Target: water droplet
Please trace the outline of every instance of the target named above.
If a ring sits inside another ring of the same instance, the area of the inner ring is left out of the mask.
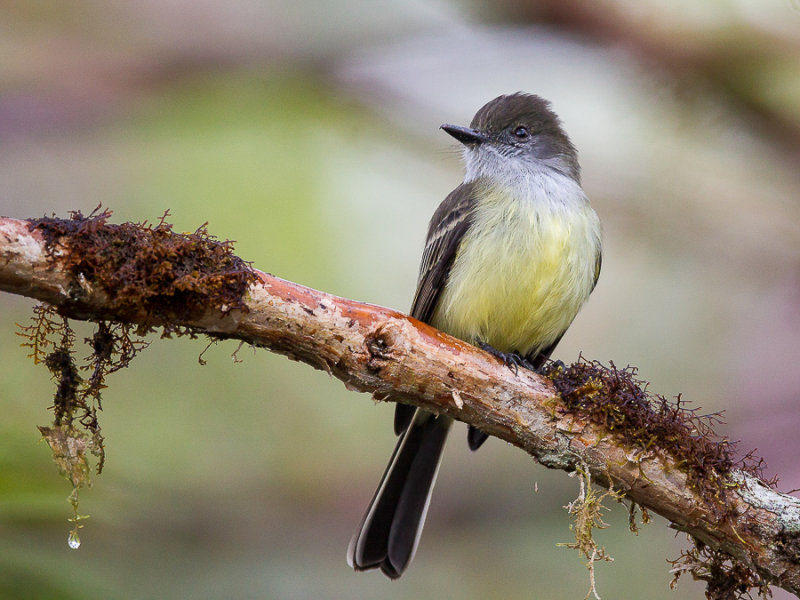
[[[68,538],[68,546],[72,549],[76,549],[80,547],[81,543],[80,539],[76,531],[71,531]]]

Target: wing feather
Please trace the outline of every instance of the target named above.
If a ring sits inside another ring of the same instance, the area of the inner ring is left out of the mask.
[[[417,287],[410,314],[418,320],[429,323],[432,318],[457,252],[460,243],[471,222],[471,216],[476,202],[475,183],[464,183],[452,191],[438,207],[430,222],[421,264]],[[407,429],[413,418],[416,407],[398,403],[395,410],[394,431],[398,435]]]
[[[429,322],[432,317],[451,268],[460,243],[471,222],[471,216],[476,203],[475,182],[460,185],[448,195],[435,212],[430,223],[425,247],[421,263],[416,293],[411,308],[411,316],[424,322]]]

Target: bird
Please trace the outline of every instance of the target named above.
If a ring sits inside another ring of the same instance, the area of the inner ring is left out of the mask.
[[[484,349],[516,371],[520,367],[540,370],[596,286],[602,263],[601,224],[580,184],[580,168],[576,150],[548,101],[537,95],[519,92],[494,98],[478,110],[468,127],[446,124],[440,127],[463,146],[465,178],[439,205],[430,221],[410,316]],[[347,550],[348,564],[357,571],[377,569],[392,580],[401,576],[413,559],[421,535],[444,446],[453,419],[404,404],[396,404],[394,426],[398,441],[379,485]],[[467,433],[468,446],[475,451],[488,436],[471,425]]]

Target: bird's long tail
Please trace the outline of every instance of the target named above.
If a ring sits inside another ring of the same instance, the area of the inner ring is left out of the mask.
[[[401,435],[381,482],[348,549],[348,564],[357,571],[380,568],[384,574],[393,579],[401,575],[413,558],[423,526],[449,428],[452,422],[449,418],[417,410],[410,424]]]

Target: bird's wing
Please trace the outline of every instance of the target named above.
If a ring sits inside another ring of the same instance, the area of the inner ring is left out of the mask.
[[[411,316],[423,322],[429,322],[433,315],[438,300],[444,288],[458,248],[462,239],[470,224],[472,212],[476,203],[475,182],[459,185],[438,207],[431,220],[421,263],[416,293],[411,308]]]
[[[476,202],[475,182],[459,185],[438,207],[431,220],[421,263],[416,293],[411,308],[411,316],[423,322],[431,322],[438,300],[445,285],[456,254],[461,241],[470,224],[472,211]],[[413,418],[415,407],[411,405],[397,404],[395,411],[394,430],[397,435],[406,430]]]
[[[598,250],[598,251],[595,263],[595,269],[594,278],[591,291],[593,291],[596,285],[599,278],[600,273],[602,264],[602,251]]]

